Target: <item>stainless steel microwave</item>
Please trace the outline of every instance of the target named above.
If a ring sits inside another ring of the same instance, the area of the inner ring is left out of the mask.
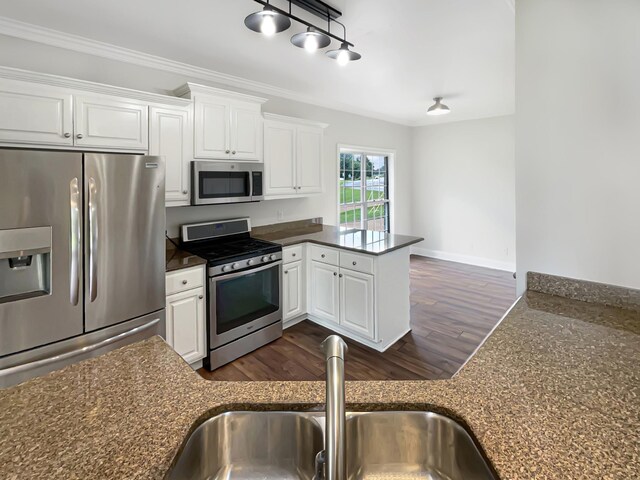
[[[227,162],[191,161],[191,205],[201,205],[231,203],[256,202],[263,200],[263,165],[259,163],[241,162]]]

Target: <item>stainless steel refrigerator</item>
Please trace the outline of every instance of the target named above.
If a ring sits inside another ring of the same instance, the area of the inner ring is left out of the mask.
[[[131,155],[0,149],[0,387],[8,386],[155,334],[165,334],[165,243],[164,162],[161,157]]]

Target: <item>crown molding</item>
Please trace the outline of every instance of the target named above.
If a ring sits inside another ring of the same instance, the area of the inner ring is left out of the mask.
[[[288,116],[267,112],[263,112],[263,116],[265,120],[270,120],[283,122],[288,123],[295,123],[300,125],[304,125],[316,127],[326,129],[329,125],[329,124],[301,118]]]
[[[0,78],[11,80],[15,80],[48,85],[100,94],[116,96],[130,99],[134,99],[155,104],[186,106],[190,104],[190,100],[182,98],[119,87],[60,76],[29,71],[10,67],[0,66]]]
[[[201,95],[210,95],[224,97],[247,102],[263,104],[269,100],[267,98],[259,97],[231,91],[208,86],[187,82],[186,84],[174,90],[173,92],[177,97],[189,98],[193,99],[194,96]]]
[[[311,95],[303,94],[287,89],[200,67],[129,49],[44,27],[0,16],[0,34],[6,35],[51,46],[163,71],[227,86],[274,96],[331,109],[342,111],[366,117],[411,127],[414,123],[406,119],[387,115],[340,102],[317,98]]]

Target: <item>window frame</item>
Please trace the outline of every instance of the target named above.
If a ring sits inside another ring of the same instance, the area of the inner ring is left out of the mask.
[[[341,169],[341,154],[346,153],[350,153],[356,155],[362,155],[363,163],[361,160],[361,180],[364,174],[365,182],[361,184],[361,202],[353,203],[354,207],[359,206],[361,211],[360,220],[360,228],[353,228],[350,230],[355,230],[366,229],[368,218],[368,210],[371,205],[386,205],[388,216],[387,228],[389,233],[394,232],[395,215],[394,208],[395,204],[394,193],[394,171],[396,151],[390,149],[348,145],[338,144],[337,149],[337,193],[336,197],[337,213],[337,219],[336,224],[341,227],[340,219],[341,215],[341,207],[348,204],[341,203],[340,177]],[[379,156],[386,157],[386,182],[382,185],[386,186],[386,198],[382,200],[368,201],[366,195],[367,191],[366,178],[366,156]]]

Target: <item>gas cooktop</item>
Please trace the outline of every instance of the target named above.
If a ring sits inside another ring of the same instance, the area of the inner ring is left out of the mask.
[[[280,245],[257,239],[247,236],[232,236],[214,240],[186,243],[182,245],[184,249],[207,260],[209,265],[212,266],[223,264],[233,260],[240,260],[247,258],[278,252],[283,249]]]

